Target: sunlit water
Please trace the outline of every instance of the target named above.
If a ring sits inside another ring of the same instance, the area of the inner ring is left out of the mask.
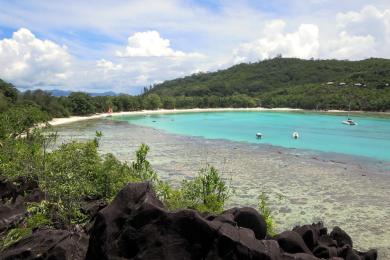
[[[387,156],[373,157],[363,151],[364,155],[359,152],[359,156],[352,155],[353,151],[348,154],[344,151],[332,152],[321,152],[318,148],[298,149],[283,148],[286,144],[299,145],[307,141],[308,133],[303,128],[293,129],[293,123],[283,124],[272,132],[256,126],[245,126],[245,118],[238,118],[235,124],[228,125],[224,119],[231,113],[209,114],[196,114],[123,118],[119,121],[110,119],[93,120],[56,127],[60,137],[59,142],[66,142],[72,140],[86,140],[94,137],[96,130],[103,132],[100,149],[102,153],[113,153],[124,162],[134,160],[134,153],[141,143],[147,143],[151,148],[148,158],[161,177],[174,185],[178,185],[184,179],[191,178],[197,174],[198,169],[208,163],[215,166],[231,184],[235,191],[227,206],[257,206],[257,196],[264,190],[269,196],[269,202],[279,230],[291,229],[294,225],[309,223],[320,220],[330,227],[338,225],[348,232],[353,239],[355,247],[360,249],[377,248],[382,259],[390,259],[390,163]],[[329,128],[334,135],[337,131],[350,133],[369,123],[377,122],[386,124],[386,119],[364,118],[354,117],[359,124],[356,128],[340,125],[344,117],[321,115],[308,115],[308,118],[324,117],[327,124],[322,127],[316,127],[317,131]],[[213,130],[214,136],[203,137],[201,127],[192,121],[197,118],[200,125],[214,117],[214,122],[225,123],[225,127],[219,127],[213,124],[207,126]],[[268,142],[277,131],[284,142],[268,145],[263,143]],[[243,139],[239,141],[230,141],[233,129],[237,129]],[[302,138],[298,140],[291,140],[291,132],[295,130],[301,132]],[[259,141],[254,138],[254,133],[262,131],[266,138]],[[184,134],[182,128],[194,132]],[[259,117],[276,116],[267,113]],[[172,128],[173,124],[178,124],[179,130]],[[238,117],[247,113],[238,113],[233,116]],[[285,113],[275,113],[283,118]],[[222,132],[226,137],[221,137],[217,132]],[[161,128],[168,124],[171,128]],[[259,116],[254,113],[249,116]],[[312,129],[311,134],[317,132]]]
[[[112,119],[126,121],[130,123],[164,130],[171,133],[193,136],[199,136],[210,139],[223,139],[235,141],[243,141],[255,143],[265,143],[290,148],[308,149],[317,151],[341,153],[369,157],[374,159],[390,161],[390,119],[358,116],[354,118],[358,125],[351,126],[340,123],[347,118],[343,116],[328,115],[315,113],[241,112],[207,112],[209,113],[173,114],[142,116],[119,116]],[[292,132],[298,132],[301,137],[296,140],[292,138]],[[261,140],[255,138],[255,134],[259,132],[264,135]]]

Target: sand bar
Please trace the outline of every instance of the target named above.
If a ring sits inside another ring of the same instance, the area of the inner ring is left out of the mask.
[[[209,112],[215,112],[238,111],[307,111],[329,113],[346,113],[349,111],[341,110],[337,110],[319,111],[309,110],[290,108],[266,108],[259,107],[255,108],[204,108],[182,109],[165,109],[151,110],[129,111],[123,112],[105,113],[101,113],[88,116],[74,116],[66,118],[55,118],[48,122],[50,125],[54,126],[72,123],[86,120],[104,118],[109,116],[130,115],[135,115],[158,114],[181,113]],[[375,114],[390,115],[390,112],[375,112]],[[361,111],[351,111],[351,113],[368,113]]]

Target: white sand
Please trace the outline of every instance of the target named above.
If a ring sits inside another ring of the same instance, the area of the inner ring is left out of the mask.
[[[125,115],[135,115],[158,114],[181,113],[206,112],[213,112],[236,111],[315,111],[313,110],[309,110],[289,108],[267,108],[260,107],[256,108],[204,108],[182,109],[166,109],[152,110],[130,111],[122,112],[106,113],[102,113],[89,116],[74,116],[66,118],[54,118],[48,123],[53,126],[67,124],[75,122],[88,120],[102,118],[110,116]],[[335,113],[348,113],[348,111],[342,110],[330,110],[324,111],[316,111],[314,112]],[[389,112],[375,112],[353,111],[349,111],[352,113],[373,113],[378,114],[389,115]]]
[[[125,112],[103,113],[93,115],[89,116],[74,116],[66,118],[55,118],[48,122],[50,125],[54,126],[72,123],[75,122],[88,120],[102,118],[110,116],[125,115],[134,115],[157,114],[181,113],[204,112],[212,112],[235,111],[299,111],[303,109],[283,108],[275,108],[271,109],[265,108],[196,108],[192,109],[167,109],[151,110],[131,111]]]

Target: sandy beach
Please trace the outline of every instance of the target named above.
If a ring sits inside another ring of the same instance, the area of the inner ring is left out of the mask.
[[[240,111],[306,111],[311,112],[334,113],[348,113],[348,111],[342,110],[334,110],[320,111],[308,110],[292,108],[268,108],[259,107],[255,108],[204,108],[182,109],[165,109],[151,110],[129,111],[109,113],[104,113],[96,114],[88,116],[73,116],[66,118],[53,118],[49,123],[50,125],[55,126],[77,122],[82,121],[93,119],[97,119],[106,117],[110,116],[129,115],[135,115],[158,114],[181,113],[211,112],[217,112]],[[386,115],[390,115],[390,112],[375,112],[375,114]],[[351,113],[369,113],[362,111],[351,111]]]
[[[209,112],[214,112],[237,111],[300,111],[303,109],[285,108],[271,108],[273,109],[259,107],[257,108],[204,108],[182,109],[168,109],[148,110],[132,111],[128,111],[108,113],[103,113],[87,116],[73,116],[66,118],[55,118],[48,122],[50,125],[54,126],[66,124],[93,119],[97,119],[106,117],[110,116],[129,115],[135,115],[158,114],[181,113]]]

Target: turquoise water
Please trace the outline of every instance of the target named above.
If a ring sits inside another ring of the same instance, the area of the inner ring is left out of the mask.
[[[227,139],[227,140],[269,144],[289,148],[307,149],[317,151],[338,153],[368,157],[378,160],[390,161],[390,119],[358,116],[353,119],[358,122],[358,126],[349,126],[341,123],[345,116],[314,113],[268,112],[208,112],[206,113],[190,113],[166,114],[143,116],[117,116],[112,119],[126,121],[132,124],[151,127],[171,133],[190,136],[198,136],[210,139]],[[294,131],[299,132],[300,138],[296,140],[291,137]],[[264,135],[261,140],[255,138],[255,133],[260,132]]]

